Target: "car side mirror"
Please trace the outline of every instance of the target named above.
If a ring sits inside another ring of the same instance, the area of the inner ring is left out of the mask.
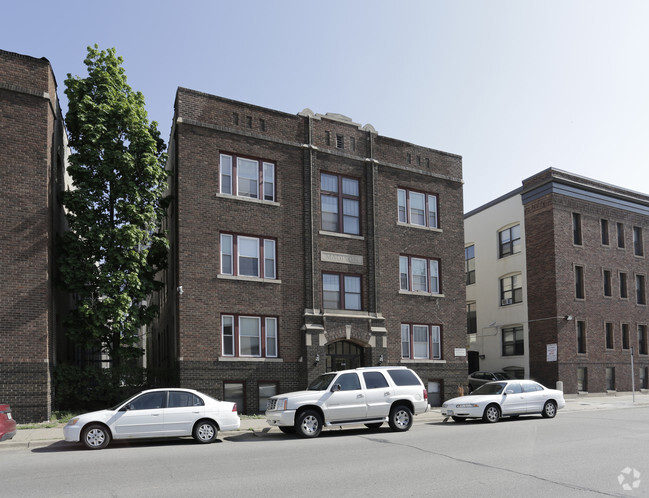
[[[332,385],[331,392],[333,392],[341,391],[342,388],[340,384],[337,384],[333,386]]]
[[[132,406],[130,403],[125,405],[118,411],[127,411],[132,410]]]

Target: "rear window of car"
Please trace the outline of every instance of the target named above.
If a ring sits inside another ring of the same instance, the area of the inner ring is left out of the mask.
[[[418,378],[412,371],[408,370],[395,369],[393,370],[387,370],[390,376],[397,386],[420,386],[421,384]]]

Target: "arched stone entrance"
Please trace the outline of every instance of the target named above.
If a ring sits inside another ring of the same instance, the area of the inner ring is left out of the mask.
[[[334,371],[357,368],[364,365],[363,351],[362,347],[350,341],[343,340],[331,343],[326,346],[326,371]]]

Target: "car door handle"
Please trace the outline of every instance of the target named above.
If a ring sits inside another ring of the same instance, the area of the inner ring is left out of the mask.
[[[160,415],[161,414],[156,414],[158,413],[154,414],[149,414],[152,416],[156,417]]]
[[[357,396],[357,400],[358,398],[362,398],[365,396],[362,394],[358,394]]]
[[[391,392],[387,391],[389,392],[385,392],[384,395],[385,396],[390,396],[391,394]]]

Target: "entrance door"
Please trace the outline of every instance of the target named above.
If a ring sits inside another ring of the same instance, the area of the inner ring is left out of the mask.
[[[357,368],[363,365],[363,350],[360,346],[348,341],[338,341],[327,346],[327,371],[337,371]]]

